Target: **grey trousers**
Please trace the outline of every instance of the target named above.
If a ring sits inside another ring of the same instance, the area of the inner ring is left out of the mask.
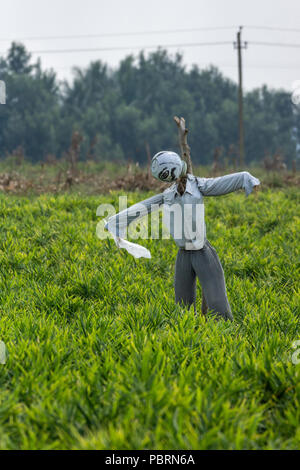
[[[233,320],[233,318],[227,296],[223,269],[216,251],[206,239],[203,249],[197,250],[189,250],[179,249],[176,260],[175,271],[175,301],[188,306],[194,305],[196,312],[196,275],[202,285],[202,312],[206,313],[205,303],[209,311],[213,311],[213,313],[226,319]]]

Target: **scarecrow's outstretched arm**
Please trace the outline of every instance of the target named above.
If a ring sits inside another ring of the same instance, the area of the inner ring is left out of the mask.
[[[203,178],[197,177],[198,186],[200,190],[204,196],[214,196],[223,195],[240,189],[244,189],[247,197],[252,191],[254,187],[260,184],[259,180],[246,171],[242,172],[236,173],[214,178]]]
[[[105,228],[118,237],[123,238],[126,234],[126,230],[129,224],[153,211],[158,210],[163,202],[163,194],[161,193],[151,197],[138,203],[133,205],[127,209],[122,211],[115,215],[109,218],[106,224],[105,223]]]

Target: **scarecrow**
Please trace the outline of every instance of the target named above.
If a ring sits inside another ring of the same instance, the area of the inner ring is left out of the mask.
[[[177,153],[170,151],[161,151],[152,158],[151,169],[153,177],[161,181],[174,183],[161,193],[142,201],[111,217],[106,221],[105,228],[111,232],[118,247],[124,248],[135,257],[151,257],[149,250],[139,245],[132,243],[125,239],[128,225],[155,210],[163,209],[163,220],[179,249],[177,254],[175,268],[175,301],[189,307],[193,305],[196,313],[196,280],[198,276],[202,289],[202,313],[206,314],[208,310],[219,319],[234,320],[227,296],[223,269],[216,251],[206,238],[206,228],[204,218],[204,196],[220,196],[243,188],[247,197],[260,184],[259,180],[246,171],[226,175],[221,177],[209,178],[198,177],[193,175],[190,154],[190,148],[187,142],[187,131],[184,118],[174,118],[178,128],[182,159]]]

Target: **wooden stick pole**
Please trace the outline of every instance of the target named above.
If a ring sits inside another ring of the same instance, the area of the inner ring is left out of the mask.
[[[174,121],[177,123],[179,140],[181,151],[181,158],[186,162],[187,166],[187,173],[193,174],[192,163],[190,153],[190,148],[187,142],[187,138],[188,130],[185,126],[185,120],[182,116],[181,118],[174,116]],[[177,185],[178,191],[182,194],[184,193],[187,179],[186,176],[182,176],[179,180]],[[205,315],[207,314],[208,307],[202,290],[202,314]]]
[[[182,116],[181,118],[174,116],[174,121],[176,122],[178,129],[179,142],[181,150],[181,154],[182,160],[186,162],[187,166],[187,173],[192,174],[193,174],[191,157],[190,154],[190,148],[187,142],[187,138],[188,130],[185,126],[185,120]]]

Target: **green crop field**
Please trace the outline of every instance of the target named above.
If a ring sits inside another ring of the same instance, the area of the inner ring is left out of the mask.
[[[6,344],[8,356],[5,364],[0,364],[0,449],[298,449],[300,444],[300,364],[300,354],[295,343],[300,338],[299,309],[299,191],[295,188],[262,191],[247,198],[241,192],[217,198],[206,198],[206,218],[208,239],[217,250],[225,271],[228,294],[235,320],[232,324],[200,315],[201,291],[198,286],[198,317],[175,304],[173,286],[174,266],[177,249],[172,240],[144,240],[139,242],[150,249],[153,258],[136,260],[123,250],[118,250],[112,240],[99,240],[96,236],[97,206],[103,202],[117,204],[118,192],[102,196],[88,196],[71,194],[31,196],[0,195],[0,339]],[[129,203],[137,202],[154,193],[130,193]]]

